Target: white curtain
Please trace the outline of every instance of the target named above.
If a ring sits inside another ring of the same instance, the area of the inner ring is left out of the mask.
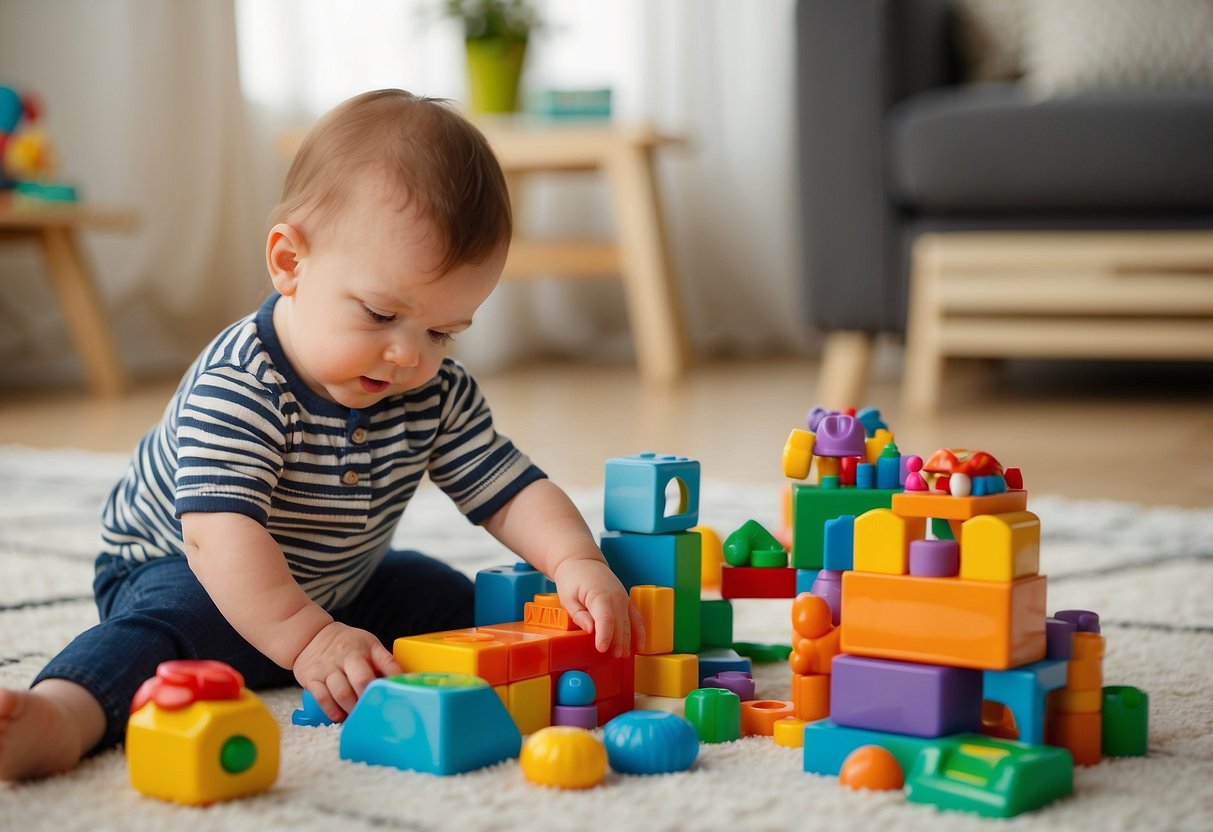
[[[351,94],[387,85],[462,100],[465,93],[461,33],[456,23],[436,14],[437,0],[3,0],[0,4],[0,82],[39,91],[68,177],[79,184],[88,199],[133,205],[143,221],[136,235],[90,235],[88,241],[125,363],[138,375],[182,366],[219,327],[251,308],[267,289],[262,256],[264,218],[275,201],[288,160],[275,151],[275,142]],[[610,3],[540,0],[546,26],[530,43],[524,89],[610,86],[620,120],[647,119],[690,140],[687,148],[661,151],[659,173],[673,261],[678,270],[691,342],[702,355],[752,355],[803,349],[807,344],[795,267],[794,210],[792,0],[616,0]],[[625,361],[632,353],[620,283],[544,281],[506,284],[489,301],[456,351],[481,371],[546,353]],[[0,382],[80,375],[34,252],[0,246]],[[538,177],[529,193],[528,223],[540,234],[610,235],[612,228],[607,191],[594,177]]]

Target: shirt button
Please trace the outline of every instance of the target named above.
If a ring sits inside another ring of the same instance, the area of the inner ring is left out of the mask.
[[[351,440],[356,444],[362,444],[367,440],[368,433],[365,427],[359,427],[354,429],[351,435]]]
[[[357,484],[359,480],[359,476],[357,472],[353,470],[347,470],[342,474],[341,481],[348,486],[352,486]]]

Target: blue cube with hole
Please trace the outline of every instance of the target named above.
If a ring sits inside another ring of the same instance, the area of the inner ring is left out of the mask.
[[[607,530],[651,534],[664,534],[685,531],[697,525],[700,482],[700,462],[681,456],[650,453],[609,459],[606,464],[604,506],[604,525]]]

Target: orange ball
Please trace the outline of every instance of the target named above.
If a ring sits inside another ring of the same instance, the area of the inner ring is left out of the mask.
[[[880,746],[870,745],[858,748],[848,755],[840,770],[839,777],[842,784],[854,789],[866,789],[876,791],[882,791],[900,789],[904,787],[904,774],[894,755],[886,749]]]

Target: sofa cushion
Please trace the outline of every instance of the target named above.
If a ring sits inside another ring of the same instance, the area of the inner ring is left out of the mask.
[[[987,84],[931,90],[905,100],[890,113],[886,124],[887,186],[894,200],[905,206],[927,213],[1030,210],[1035,211],[1213,211],[1213,92],[1094,93],[1057,99],[1037,99],[1020,84]]]

